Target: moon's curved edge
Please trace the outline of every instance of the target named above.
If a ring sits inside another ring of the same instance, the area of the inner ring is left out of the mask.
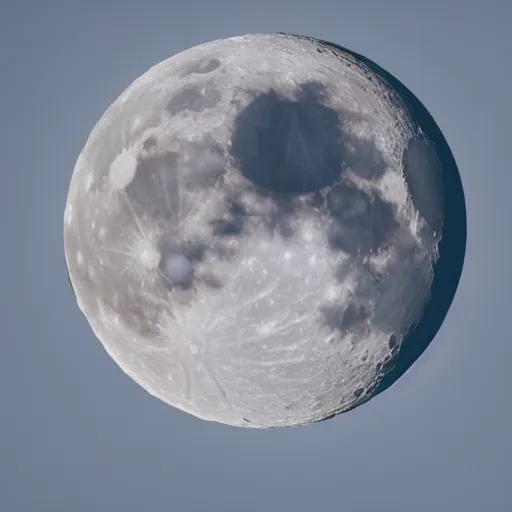
[[[440,256],[434,270],[434,277],[430,298],[420,319],[410,333],[403,341],[399,352],[393,366],[378,384],[371,395],[362,397],[347,408],[333,411],[313,423],[324,421],[340,414],[348,412],[371,400],[393,385],[417,360],[432,342],[443,323],[454,299],[461,277],[466,251],[467,223],[465,197],[461,177],[455,159],[445,138],[436,122],[423,104],[402,82],[368,58],[338,44],[317,38],[282,32],[277,35],[302,39],[348,54],[367,67],[396,90],[413,119],[421,119],[420,129],[434,146],[442,166],[442,179],[445,204],[445,216],[439,248]],[[76,298],[76,293],[67,267],[67,275],[71,290]],[[255,425],[248,424],[248,428],[261,428]],[[287,426],[302,426],[301,423]]]

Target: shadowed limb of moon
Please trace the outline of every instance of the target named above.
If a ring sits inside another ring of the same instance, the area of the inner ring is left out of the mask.
[[[326,50],[346,52],[364,64],[372,71],[391,85],[399,94],[412,118],[419,119],[423,133],[433,144],[442,166],[442,188],[445,198],[445,214],[441,240],[439,244],[439,259],[434,268],[434,276],[430,298],[416,326],[411,326],[410,333],[402,342],[397,358],[388,362],[390,369],[369,397],[364,397],[361,401],[369,401],[393,385],[416,361],[427,348],[439,330],[453,301],[461,276],[465,257],[467,233],[467,223],[465,198],[461,179],[456,162],[446,140],[437,124],[421,101],[399,80],[369,59],[332,42],[313,40],[325,46]],[[359,406],[362,402],[358,402],[344,413]],[[324,420],[331,418],[338,413],[334,413]]]

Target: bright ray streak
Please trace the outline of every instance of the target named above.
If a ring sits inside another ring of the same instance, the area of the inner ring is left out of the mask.
[[[122,193],[127,203],[132,214],[137,225],[141,235],[144,239],[147,243],[148,242],[148,238],[145,233],[142,227],[142,225],[139,218],[136,213],[134,208],[129,197],[126,192],[123,189]]]

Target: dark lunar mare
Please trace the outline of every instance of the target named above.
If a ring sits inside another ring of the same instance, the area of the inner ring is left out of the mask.
[[[239,112],[234,122],[234,134],[231,143],[231,154],[235,160],[240,171],[250,182],[264,189],[283,194],[297,194],[320,190],[327,185],[331,185],[339,179],[343,157],[341,144],[341,128],[338,112],[324,105],[325,87],[320,83],[312,81],[300,85],[298,89],[298,98],[292,102],[273,90],[256,96],[250,104]]]
[[[419,126],[428,140],[434,147],[441,165],[445,212],[439,251],[440,256],[434,268],[434,277],[429,300],[419,321],[411,327],[394,358],[387,363],[387,372],[370,395],[364,396],[347,410],[337,412],[347,412],[380,394],[394,384],[417,360],[433,340],[444,321],[454,298],[461,276],[465,257],[467,233],[467,223],[465,199],[462,183],[457,164],[446,140],[437,124],[421,101],[399,80],[369,59],[334,43],[302,36],[282,33],[282,35],[305,39],[317,45],[319,52],[329,52],[336,56],[344,53],[348,54],[366,66],[394,89],[401,98],[414,122]]]

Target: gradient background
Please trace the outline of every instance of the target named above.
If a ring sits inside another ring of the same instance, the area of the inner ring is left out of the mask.
[[[509,394],[512,345],[510,326],[512,229],[510,149],[510,78],[512,3],[506,0],[433,0],[426,2],[399,0],[265,0],[107,1],[43,0],[0,2],[0,147],[1,159],[0,318],[3,327],[0,349],[0,504],[1,512],[212,511],[424,511],[504,512],[512,509],[512,401]],[[105,353],[77,307],[67,276],[62,241],[64,204],[73,166],[92,128],[108,106],[136,77],[174,52],[205,41],[248,33],[280,31],[298,33],[332,41],[371,58],[402,81],[425,104],[445,135],[457,161],[465,189],[468,214],[468,241],[466,262],[459,290],[445,323],[428,350],[402,379],[370,403],[332,420],[297,429],[251,430],[204,422],[164,405],[130,380]]]

